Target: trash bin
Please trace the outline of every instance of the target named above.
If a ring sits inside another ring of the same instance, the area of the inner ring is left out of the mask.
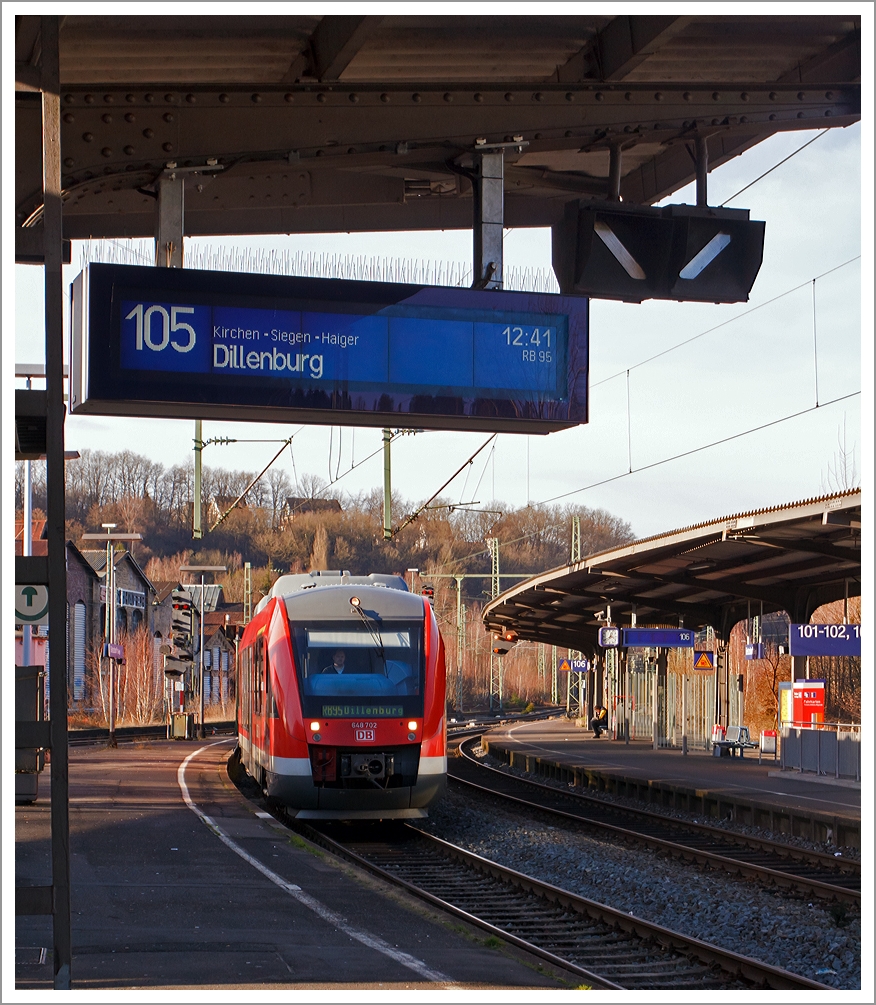
[[[759,764],[764,755],[770,755],[775,760],[777,756],[777,730],[763,730],[760,735],[759,754]]]

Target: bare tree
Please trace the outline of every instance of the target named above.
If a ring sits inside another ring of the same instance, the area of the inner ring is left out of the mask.
[[[825,492],[841,492],[860,488],[861,480],[856,465],[856,443],[848,446],[846,422],[847,418],[844,412],[842,430],[837,432],[837,449],[828,465],[827,476],[822,478],[822,484]]]

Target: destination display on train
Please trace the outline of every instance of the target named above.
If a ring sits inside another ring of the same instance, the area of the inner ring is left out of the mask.
[[[587,421],[588,316],[586,299],[554,295],[92,264],[73,282],[72,411],[99,414],[161,415],[471,429],[517,429],[522,432],[546,432]]]

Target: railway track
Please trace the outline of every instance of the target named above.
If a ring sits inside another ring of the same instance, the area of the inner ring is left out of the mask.
[[[828,990],[822,984],[678,933],[544,883],[466,851],[411,826],[311,825],[290,823],[293,828],[315,842],[430,903],[578,977],[590,987],[614,990],[749,990],[786,989]]]
[[[810,851],[767,839],[734,833],[715,827],[668,817],[650,811],[633,809],[604,801],[592,796],[565,791],[481,764],[470,752],[477,738],[464,740],[459,747],[460,756],[449,760],[449,777],[452,782],[482,796],[508,802],[529,812],[545,814],[567,826],[581,826],[598,829],[616,838],[641,843],[684,859],[811,895],[860,905],[861,895],[860,862]]]
[[[167,728],[165,724],[151,726],[120,727],[115,730],[116,742],[131,742],[143,740],[167,739]],[[72,729],[68,731],[68,742],[70,746],[79,746],[102,743],[107,743],[109,739],[109,731],[105,728],[90,728],[88,729]],[[206,723],[207,736],[235,734],[237,727],[235,722],[227,722]]]

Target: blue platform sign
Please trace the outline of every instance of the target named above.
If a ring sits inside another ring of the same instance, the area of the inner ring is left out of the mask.
[[[623,646],[628,648],[649,647],[686,648],[693,648],[695,632],[690,629],[623,628]]]
[[[587,422],[588,340],[588,300],[557,295],[96,264],[90,264],[72,285],[71,411],[78,413],[211,418],[543,433]]]
[[[861,656],[860,624],[790,624],[789,629],[790,656]]]
[[[576,659],[571,661],[571,670],[574,672],[589,672],[590,668],[590,661],[586,659]]]
[[[765,655],[765,647],[763,643],[746,643],[745,648],[745,660],[763,659]]]

